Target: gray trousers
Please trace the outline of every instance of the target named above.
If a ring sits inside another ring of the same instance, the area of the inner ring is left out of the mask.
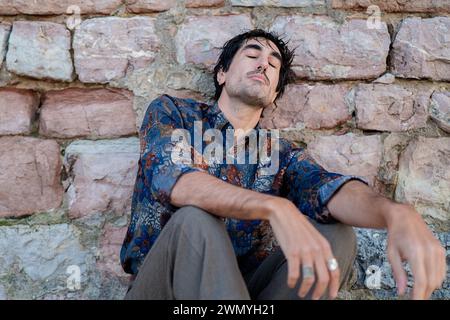
[[[234,299],[238,300],[259,299],[299,299],[297,294],[301,281],[292,289],[287,286],[287,262],[281,250],[273,253],[266,258],[258,268],[245,276],[240,271],[230,239],[223,221],[215,216],[199,208],[192,206],[186,206],[176,211],[165,226],[147,255],[124,299],[140,300],[153,299],[209,299],[216,300]],[[341,270],[341,287],[348,280],[356,254],[356,239],[353,228],[339,223],[335,224],[319,224],[310,220],[317,229],[330,243]],[[305,298],[310,299],[314,289],[314,285]]]

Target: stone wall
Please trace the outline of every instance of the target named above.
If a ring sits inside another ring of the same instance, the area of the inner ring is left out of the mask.
[[[129,219],[130,203],[139,155],[138,129],[148,103],[162,93],[210,101],[214,91],[211,69],[225,40],[249,28],[260,27],[284,33],[297,50],[294,67],[297,78],[277,105],[264,112],[263,125],[283,129],[283,134],[301,145],[307,146],[318,162],[330,170],[365,176],[376,190],[396,200],[413,204],[450,252],[450,1],[446,0],[184,0],[110,0],[92,1],[82,0],[46,1],[0,0],[0,299],[103,299],[122,298],[128,278],[120,268],[118,254]],[[341,293],[341,298],[394,298],[394,284],[385,254],[386,235],[383,231],[358,230],[359,253],[351,286]],[[364,284],[373,269],[381,270],[381,288],[369,290]],[[450,281],[448,276],[444,286],[433,298],[450,299]]]

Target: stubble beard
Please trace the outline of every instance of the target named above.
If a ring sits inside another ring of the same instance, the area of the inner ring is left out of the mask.
[[[265,94],[263,89],[261,88],[262,84],[260,85],[255,84],[251,85],[242,84],[240,85],[231,86],[229,89],[229,95],[240,99],[244,103],[248,105],[258,109],[263,108],[263,109],[270,105],[269,97]]]

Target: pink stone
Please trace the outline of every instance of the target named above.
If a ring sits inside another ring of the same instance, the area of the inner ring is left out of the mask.
[[[91,89],[72,88],[64,90],[45,92],[41,109],[40,124],[40,134],[46,136],[59,138],[88,137],[95,139],[98,138],[109,138],[127,135],[132,135],[136,133],[136,117],[133,107],[133,98],[132,93],[126,90],[114,89]]]
[[[41,15],[51,15],[71,13],[79,11],[79,14],[93,14],[97,13],[106,14],[110,14],[120,6],[123,0],[59,0],[32,1],[28,0],[0,0],[0,15],[16,15],[20,14]],[[78,10],[73,12],[69,9]]]
[[[328,79],[367,79],[376,78],[386,71],[386,59],[388,55],[390,43],[390,36],[386,24],[382,21],[379,28],[368,29],[366,20],[355,19],[339,24],[329,17],[285,16],[280,16],[275,19],[271,30],[284,35],[289,39],[291,49],[295,48],[296,55],[293,62],[293,68],[298,78],[303,78],[315,80]]]
[[[342,85],[317,85],[313,86],[305,85],[289,85],[283,96],[276,102],[277,108],[274,106],[266,109],[263,113],[263,117],[260,122],[263,127],[270,128],[293,128],[303,126],[307,128],[314,129],[332,128],[343,123],[351,118],[348,107],[345,101],[345,97],[349,89]]]
[[[61,165],[59,144],[52,140],[46,140],[30,137],[13,136],[11,137],[0,137],[0,217],[19,217],[25,215],[29,215],[37,212],[51,210],[59,207],[62,201],[63,189],[60,180]]]
[[[356,88],[355,101],[357,126],[362,129],[386,131],[404,131],[426,127],[427,117],[428,119],[427,110],[431,93],[431,90],[425,91],[414,88],[415,87],[408,88],[397,85],[371,84],[361,84]]]
[[[399,77],[420,79],[418,78],[429,78],[433,80],[437,80],[450,81],[450,39],[448,35],[450,32],[450,17],[438,17],[427,19],[422,19],[417,17],[403,19],[398,32],[392,46],[392,57],[391,61],[392,67],[392,73]]]
[[[338,9],[366,9],[371,6],[378,6],[381,12],[432,12],[441,13],[450,12],[450,2],[447,0],[331,0],[332,7]]]
[[[219,56],[221,49],[225,42],[233,37],[250,29],[253,29],[251,20],[249,15],[241,15],[217,16],[202,16],[188,17],[183,25],[180,26],[178,32],[175,37],[175,41],[177,50],[177,59],[179,64],[186,64],[190,63],[203,66],[212,70]]]
[[[85,20],[75,31],[73,42],[75,69],[80,81],[88,83],[106,83],[115,80],[119,80],[128,75],[129,72],[134,72],[147,67],[153,62],[160,47],[160,40],[156,34],[155,25],[155,18],[143,16],[137,16],[130,18],[112,17],[96,18]]]
[[[369,136],[358,136],[351,133],[339,136],[324,136],[318,137],[308,145],[308,150],[314,159],[327,170],[333,172],[350,175],[355,175],[363,177],[372,185],[374,185],[381,161],[383,147],[381,141],[380,136],[375,135]]]
[[[29,134],[31,131],[32,122],[35,116],[35,113],[39,105],[39,98],[36,92],[30,90],[11,88],[0,88],[0,135],[25,134]]]
[[[99,140],[95,141],[79,140],[72,143],[66,148],[64,165],[69,177],[68,181],[70,185],[66,194],[69,210],[69,217],[73,219],[83,217],[95,213],[108,214],[108,213],[124,215],[131,210],[131,199],[137,171],[137,164],[139,157],[139,140],[135,137],[112,140]]]
[[[395,197],[397,201],[406,202],[413,205],[422,214],[431,216],[440,220],[448,221],[450,214],[450,141],[450,137],[432,138],[419,137],[418,139],[410,143],[406,149],[401,155],[399,164],[398,181]]]
[[[127,10],[133,13],[140,13],[155,12],[164,11],[168,10],[176,5],[176,0],[124,0],[127,6]]]

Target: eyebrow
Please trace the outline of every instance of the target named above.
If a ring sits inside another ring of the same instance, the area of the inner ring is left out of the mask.
[[[262,51],[262,47],[260,45],[256,44],[248,44],[241,50],[243,51],[247,49],[253,49],[257,50]],[[281,55],[277,52],[276,51],[272,51],[271,54],[273,56],[276,58],[282,63],[282,59]]]

